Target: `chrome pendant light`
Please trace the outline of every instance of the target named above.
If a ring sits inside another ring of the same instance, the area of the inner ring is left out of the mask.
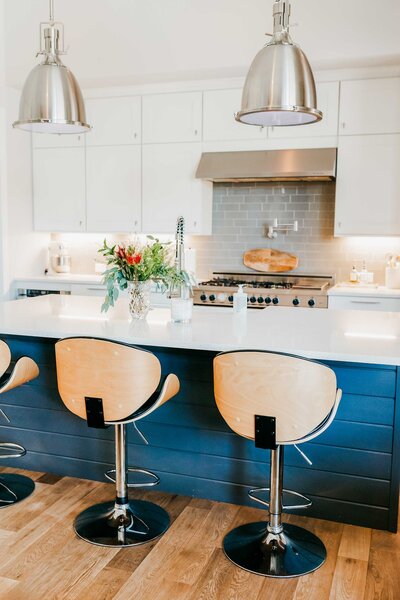
[[[290,2],[286,0],[275,0],[273,7],[273,13],[274,25],[272,38],[255,57],[248,73],[243,90],[241,110],[234,115],[236,120],[246,124],[260,126],[277,126],[300,125],[312,123],[322,119],[322,112],[317,109],[317,102],[315,84],[313,74],[307,58],[300,48],[292,42],[289,32]]]
[[[61,61],[60,55],[64,54],[63,25],[54,21],[54,9],[53,0],[49,0],[50,16],[49,22],[40,24],[40,50],[38,54],[44,55],[44,60],[31,71],[26,81],[21,95],[18,120],[13,123],[13,127],[37,133],[72,134],[87,132],[90,128],[86,121],[85,107],[81,90],[77,81],[72,73]]]

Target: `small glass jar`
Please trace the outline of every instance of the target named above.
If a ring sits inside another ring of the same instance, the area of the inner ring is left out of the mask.
[[[171,297],[171,321],[175,323],[188,323],[192,320],[193,303],[193,299],[191,298]]]

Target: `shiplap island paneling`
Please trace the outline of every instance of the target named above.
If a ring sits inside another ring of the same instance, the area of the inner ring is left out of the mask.
[[[398,475],[398,412],[395,407],[398,390],[397,367],[335,362],[327,362],[335,371],[344,394],[339,411],[332,425],[324,434],[302,447],[314,464],[308,466],[293,447],[286,450],[284,486],[312,497],[314,506],[301,514],[395,531],[397,519]],[[236,435],[229,430],[218,413],[213,399],[212,364],[214,352],[178,349],[152,348],[161,361],[164,373],[175,372],[181,380],[181,391],[176,397],[139,424],[150,443],[147,447],[132,428],[128,426],[128,452],[130,465],[140,465],[155,471],[160,476],[160,490],[212,499],[251,505],[246,492],[252,486],[266,486],[268,478],[268,452],[255,448],[253,443]],[[1,423],[0,437],[4,440],[22,443],[28,450],[26,457],[6,462],[12,466],[104,481],[104,472],[113,465],[113,428],[92,429],[64,408],[57,391],[54,351],[54,339],[11,336],[1,336],[10,346],[14,360],[25,354],[36,360],[40,368],[40,377],[24,387],[15,389],[2,398],[2,407],[11,420],[11,424]]]

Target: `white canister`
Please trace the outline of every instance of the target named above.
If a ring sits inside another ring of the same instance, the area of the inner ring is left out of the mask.
[[[385,272],[385,284],[387,288],[392,289],[400,289],[400,267],[393,267],[387,266]]]

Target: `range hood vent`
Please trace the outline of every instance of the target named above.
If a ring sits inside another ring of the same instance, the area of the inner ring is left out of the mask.
[[[337,148],[322,148],[320,149],[308,149],[257,151],[220,152],[209,152],[203,153],[196,173],[196,178],[210,180],[216,182],[296,181],[334,181],[336,174]]]

